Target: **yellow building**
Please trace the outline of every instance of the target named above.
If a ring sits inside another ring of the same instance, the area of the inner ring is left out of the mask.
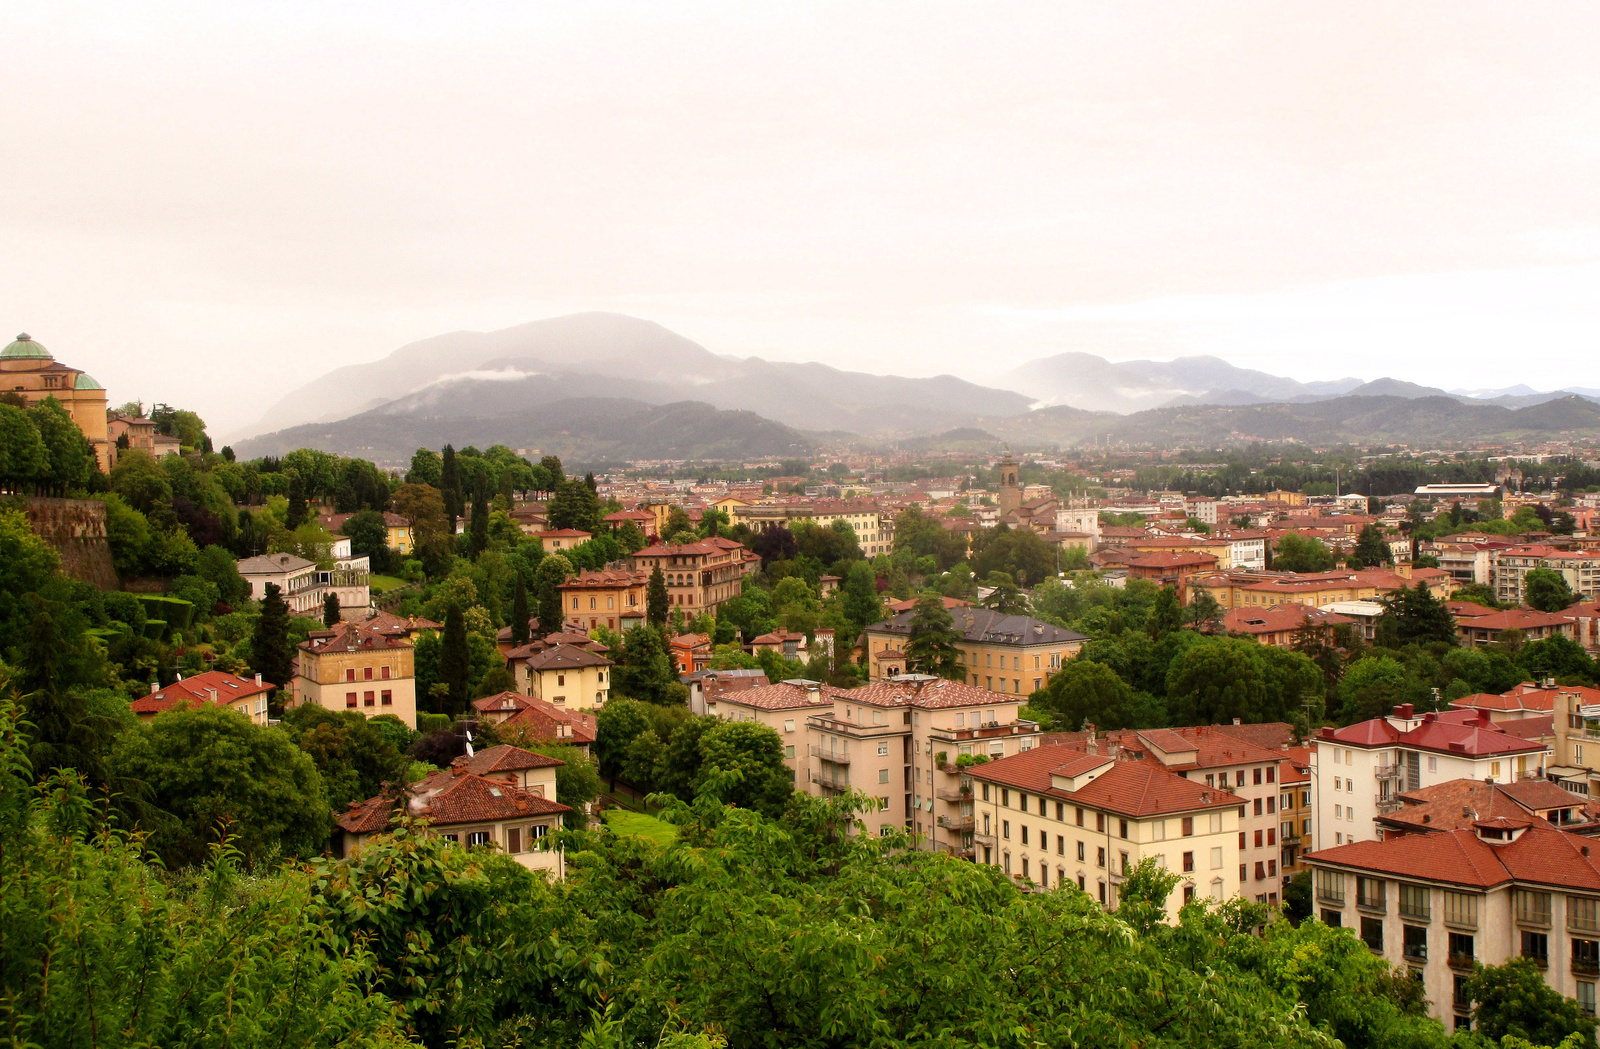
[[[968,684],[996,692],[1025,695],[1044,687],[1052,674],[1066,661],[1078,653],[1088,637],[1030,617],[1004,614],[983,608],[959,607],[950,610],[960,661],[966,672]],[[904,654],[914,610],[909,610],[866,628],[870,680],[899,676],[909,671]]]
[[[295,707],[308,702],[332,710],[358,711],[366,716],[393,715],[415,730],[417,709],[414,670],[414,648],[408,643],[343,621],[330,630],[314,632],[298,646],[297,670],[286,706]]]
[[[540,647],[525,654],[513,653],[511,660],[518,691],[565,709],[590,710],[602,708],[609,697],[612,662],[595,652],[577,645],[559,643]]]
[[[1070,883],[1097,898],[1106,909],[1116,909],[1121,883],[1146,858],[1179,877],[1179,887],[1167,901],[1167,918],[1174,919],[1180,906],[1196,897],[1222,902],[1239,894],[1239,813],[1243,800],[1224,789],[1206,787],[1148,761],[1124,761],[1063,746],[1045,746],[968,768],[965,773],[976,785],[974,841],[977,861],[998,866],[1015,881],[1051,888]]]
[[[102,471],[110,472],[111,448],[107,433],[107,394],[103,387],[85,372],[56,362],[50,352],[23,332],[0,352],[0,389],[20,393],[30,407],[52,396],[62,405],[90,443]]]

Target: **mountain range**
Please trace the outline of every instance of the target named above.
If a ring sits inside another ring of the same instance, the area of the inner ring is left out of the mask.
[[[274,454],[304,445],[396,464],[421,445],[502,443],[592,461],[600,459],[734,458],[794,454],[846,440],[924,448],[940,445],[940,434],[960,433],[963,447],[982,434],[1026,447],[1105,441],[1133,443],[1222,443],[1244,439],[1424,443],[1470,440],[1489,436],[1549,434],[1600,427],[1600,390],[1540,392],[1525,388],[1449,392],[1389,378],[1305,382],[1236,366],[1213,356],[1114,363],[1087,353],[1065,353],[1033,360],[996,377],[997,389],[949,375],[916,378],[848,371],[822,365],[720,355],[654,322],[618,314],[586,313],[547,319],[493,332],[452,332],[408,344],[379,361],[340,367],[286,395],[256,425],[229,438],[241,455]]]

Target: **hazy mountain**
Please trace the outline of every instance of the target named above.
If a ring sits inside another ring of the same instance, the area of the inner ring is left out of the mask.
[[[1068,406],[1095,411],[1134,412],[1174,403],[1231,403],[1240,403],[1248,396],[1264,401],[1289,401],[1295,398],[1340,395],[1362,384],[1357,378],[1307,383],[1251,369],[1244,369],[1212,356],[1186,357],[1167,362],[1142,360],[1113,363],[1092,354],[1069,352],[1028,362],[1001,377],[1003,386],[1026,394],[1037,403]]]
[[[758,456],[806,455],[816,448],[813,438],[747,411],[722,411],[698,401],[655,406],[636,400],[613,397],[575,397],[524,404],[507,411],[502,403],[473,415],[426,413],[439,402],[412,401],[413,413],[391,404],[335,422],[307,424],[244,440],[235,447],[241,457],[279,455],[302,446],[368,459],[387,467],[404,466],[418,447],[441,448],[445,443],[483,448],[496,444],[555,455],[572,464],[639,459],[736,459]]]
[[[454,332],[406,345],[380,361],[339,368],[287,395],[244,435],[252,435],[271,427],[338,420],[400,399],[417,411],[417,398],[438,401],[438,411],[479,412],[479,403],[503,404],[553,382],[564,397],[605,394],[662,405],[691,399],[730,410],[751,410],[792,426],[873,434],[914,433],[966,424],[979,413],[1020,414],[1028,409],[1028,398],[1015,392],[989,389],[951,376],[908,378],[848,372],[818,364],[800,364],[719,356],[653,322],[617,314],[591,313],[552,318],[494,332]]]

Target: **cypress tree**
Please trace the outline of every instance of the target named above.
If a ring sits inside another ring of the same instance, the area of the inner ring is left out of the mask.
[[[650,578],[647,589],[647,619],[650,624],[659,627],[666,625],[670,608],[670,600],[660,565],[657,563]]]
[[[470,533],[471,555],[474,560],[488,547],[488,527],[489,511],[485,481],[480,474],[475,485],[471,512]]]
[[[454,537],[456,529],[456,524],[462,515],[462,500],[458,467],[455,452],[452,445],[447,444],[443,450],[440,477],[440,489],[444,505],[444,512],[449,524],[449,534]]]
[[[540,588],[538,608],[538,626],[541,637],[562,631],[562,619],[561,596],[557,583],[547,582]]]
[[[439,663],[439,681],[447,686],[442,713],[455,717],[465,709],[468,696],[469,657],[463,612],[456,608],[452,608],[447,612],[441,644]]]
[[[263,679],[278,688],[271,698],[271,708],[275,717],[282,712],[282,697],[290,685],[291,671],[291,652],[289,640],[289,611],[277,584],[267,582],[261,602],[261,611],[256,621],[251,646],[253,669],[262,675]]]
[[[291,472],[289,485],[288,506],[285,523],[286,528],[292,531],[307,522],[309,513],[304,485],[297,472]]]
[[[323,620],[324,626],[330,629],[341,620],[341,607],[337,594],[331,591],[325,595],[323,606]]]
[[[515,587],[511,615],[511,641],[514,648],[527,644],[529,637],[529,621],[530,617],[526,585],[519,574]]]

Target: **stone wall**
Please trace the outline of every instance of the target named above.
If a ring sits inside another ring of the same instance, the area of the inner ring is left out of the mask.
[[[23,508],[33,530],[60,554],[62,571],[67,575],[90,583],[102,590],[118,589],[118,580],[113,565],[107,537],[105,505],[102,501],[53,498],[29,498]]]

